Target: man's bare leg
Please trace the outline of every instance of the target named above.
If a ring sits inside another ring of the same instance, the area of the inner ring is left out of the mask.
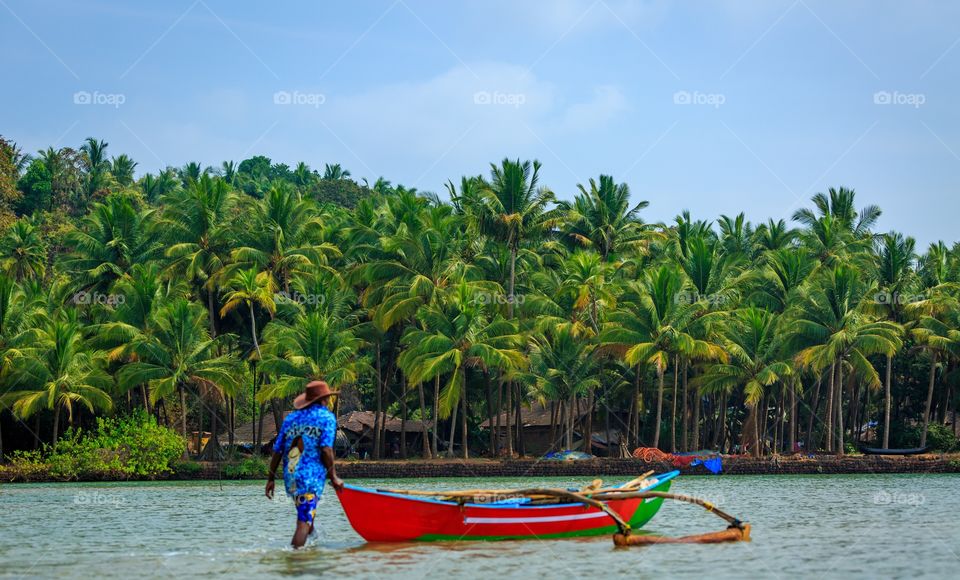
[[[290,544],[296,549],[300,548],[305,544],[306,540],[313,528],[313,524],[297,520],[296,531]]]

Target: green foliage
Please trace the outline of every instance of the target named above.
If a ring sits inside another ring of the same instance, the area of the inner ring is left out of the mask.
[[[11,465],[7,469],[13,474],[15,479],[26,480],[42,479],[48,477],[59,480],[100,479],[154,478],[171,471],[171,463],[182,455],[186,445],[181,436],[168,428],[158,425],[153,417],[139,411],[125,418],[98,418],[96,431],[86,433],[81,430],[68,430],[58,443],[56,449],[47,448],[44,453],[15,451],[11,456]]]
[[[223,468],[223,476],[229,479],[240,479],[263,478],[267,477],[268,463],[264,458],[258,457],[249,457],[237,463],[226,464]]]
[[[948,452],[960,451],[960,441],[953,433],[952,428],[935,422],[931,422],[928,429],[926,442],[931,451]],[[901,424],[895,424],[891,432],[890,444],[892,448],[913,448],[919,446],[923,427],[919,425],[905,427]]]
[[[34,159],[28,167],[26,173],[18,180],[18,188],[24,195],[17,205],[17,213],[21,215],[31,214],[36,210],[52,210],[53,196],[53,176],[42,159]]]
[[[313,183],[307,193],[310,197],[322,204],[331,204],[349,208],[354,208],[363,199],[370,195],[371,191],[367,188],[358,184],[353,180],[345,178],[338,179],[320,179]]]
[[[202,465],[200,462],[188,460],[176,461],[171,463],[171,471],[180,478],[189,479],[199,475],[202,470]]]

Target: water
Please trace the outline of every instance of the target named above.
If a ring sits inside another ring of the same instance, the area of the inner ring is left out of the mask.
[[[753,542],[725,545],[665,545],[643,548],[613,548],[611,539],[368,545],[350,528],[336,498],[329,489],[318,511],[319,534],[301,552],[288,549],[295,513],[290,501],[267,501],[258,482],[197,482],[0,485],[0,577],[135,577],[213,575],[239,577],[320,575],[367,578],[498,578],[691,577],[741,577],[790,578],[798,575],[838,578],[875,577],[956,577],[960,568],[960,527],[956,523],[960,474],[943,475],[784,476],[680,477],[672,490],[706,498],[753,524]],[[646,529],[675,536],[722,529],[725,523],[697,507],[667,502]],[[476,487],[478,481],[466,479],[354,480],[361,485],[436,489]],[[486,480],[499,488],[547,483],[557,486],[578,486],[588,482],[587,478],[507,479]]]

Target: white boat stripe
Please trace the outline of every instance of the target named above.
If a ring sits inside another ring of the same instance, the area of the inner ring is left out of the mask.
[[[468,517],[464,520],[466,524],[510,524],[533,523],[557,522],[608,517],[606,513],[602,512],[589,512],[591,513],[576,514],[557,516],[523,517],[514,518],[482,517]]]

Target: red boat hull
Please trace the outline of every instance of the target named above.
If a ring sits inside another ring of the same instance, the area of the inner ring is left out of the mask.
[[[494,540],[532,538],[551,538],[611,534],[617,530],[610,517],[600,510],[580,504],[566,504],[542,506],[465,504],[414,497],[347,485],[338,496],[352,527],[367,541],[376,542],[426,541],[435,540]],[[662,500],[627,499],[608,502],[608,506],[635,528],[640,527],[656,513]],[[669,478],[650,488],[663,492],[670,487]]]

